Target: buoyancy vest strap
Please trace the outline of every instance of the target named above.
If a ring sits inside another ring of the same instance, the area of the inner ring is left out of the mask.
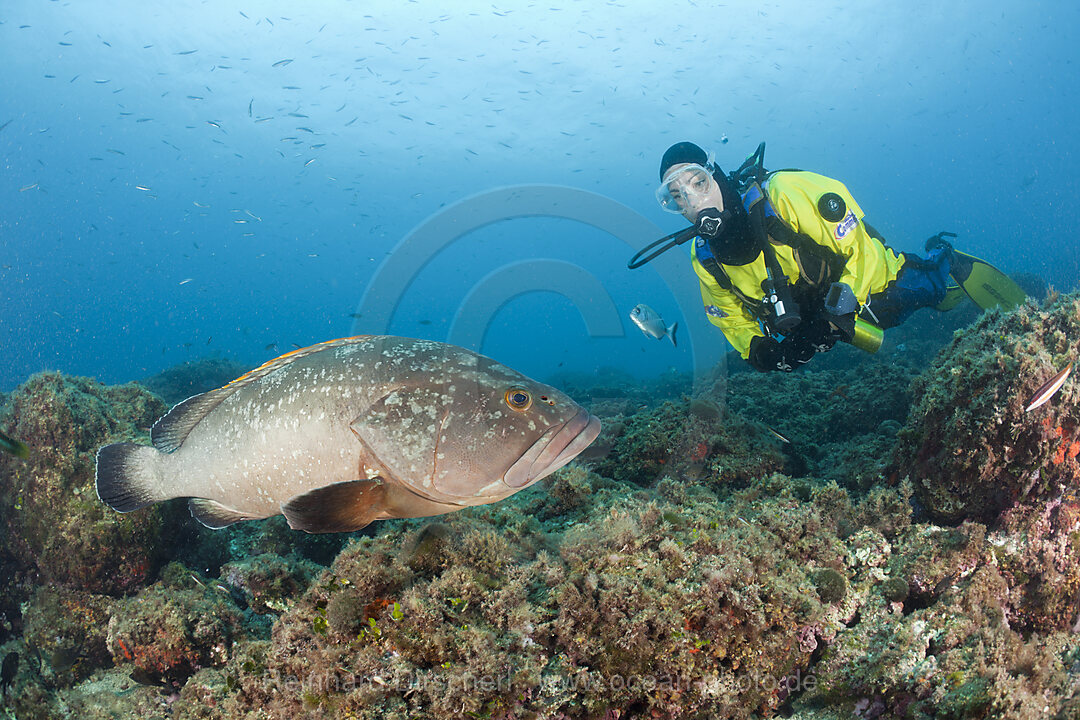
[[[820,245],[807,235],[797,232],[776,214],[766,218],[766,229],[771,238],[792,248],[795,259],[800,269],[801,276],[811,285],[821,285],[829,283],[841,277],[846,263],[845,259],[830,248]],[[807,265],[810,257],[821,263],[816,272]]]
[[[764,193],[759,184],[755,182],[748,187],[742,197],[744,207],[748,213],[764,198]],[[768,202],[765,206],[770,209]]]
[[[771,208],[759,184],[755,182],[747,190],[743,197],[743,201],[749,216],[751,230],[759,242],[763,252],[768,277],[762,281],[762,290],[768,293],[766,286],[770,284],[770,280],[777,285],[788,284],[788,279],[778,261],[773,245],[775,239],[769,231],[769,225],[778,222],[782,222],[775,212],[770,215],[767,211]]]
[[[751,216],[751,222],[755,221],[754,209],[758,208],[759,202],[763,210],[756,214],[763,226],[759,235],[768,238],[769,242],[783,244],[792,248],[794,259],[800,271],[800,276],[808,283],[815,286],[824,284],[832,278],[839,278],[842,273],[845,262],[843,258],[829,248],[820,245],[804,234],[798,233],[778,215],[759,184],[753,182],[744,196],[744,205]],[[819,267],[815,269],[809,266],[809,258],[817,259]]]

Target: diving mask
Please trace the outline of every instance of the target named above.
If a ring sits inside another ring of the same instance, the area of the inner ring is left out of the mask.
[[[711,171],[699,164],[688,164],[673,169],[666,175],[655,193],[658,202],[665,211],[677,214],[683,214],[687,208],[699,207],[705,202],[714,186]]]

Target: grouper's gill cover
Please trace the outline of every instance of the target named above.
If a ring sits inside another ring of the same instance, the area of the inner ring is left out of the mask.
[[[546,475],[538,472],[521,485],[504,483],[506,473],[539,441],[541,450],[554,437],[548,430],[563,426],[581,412],[581,408],[558,390],[534,381],[501,364],[470,353],[441,355],[437,362],[423,368],[417,384],[395,390],[382,397],[352,424],[363,445],[382,461],[390,473],[404,481],[418,493],[434,499],[476,505],[500,499]],[[506,401],[508,391],[527,391],[531,403],[526,410],[513,409]]]
[[[502,499],[564,465],[597,438],[600,422],[560,392],[468,350],[437,342],[386,336],[366,336],[326,342],[282,356],[223,387],[180,403],[153,427],[154,448],[123,442],[103,447],[98,453],[97,488],[100,499],[122,513],[173,497],[189,497],[192,514],[211,528],[284,512],[291,527],[312,532],[352,531],[376,519],[429,516]]]

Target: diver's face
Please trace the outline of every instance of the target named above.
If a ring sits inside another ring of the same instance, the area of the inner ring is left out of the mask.
[[[677,203],[680,212],[691,223],[695,223],[701,210],[712,207],[722,211],[724,209],[722,193],[714,178],[699,165],[684,163],[672,167],[666,175],[668,192]]]

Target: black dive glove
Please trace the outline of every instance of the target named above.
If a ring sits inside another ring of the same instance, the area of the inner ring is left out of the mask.
[[[835,338],[849,343],[854,338],[856,317],[855,313],[849,313],[844,315],[831,317],[829,321],[832,325]]]
[[[817,351],[814,346],[800,337],[788,336],[781,343],[770,337],[756,337],[752,339],[748,359],[751,366],[762,372],[777,370],[785,372],[791,372],[814,357]]]
[[[854,336],[856,315],[859,310],[859,303],[852,289],[848,284],[841,282],[833,282],[824,301],[825,316],[833,332],[838,338],[849,342]]]
[[[779,342],[771,337],[756,337],[752,339],[748,359],[752,367],[762,372],[776,370],[790,372],[810,361],[816,353],[830,350],[842,336],[830,323],[823,314],[809,320],[805,320],[790,334]],[[852,316],[852,331],[854,326],[854,316]]]

